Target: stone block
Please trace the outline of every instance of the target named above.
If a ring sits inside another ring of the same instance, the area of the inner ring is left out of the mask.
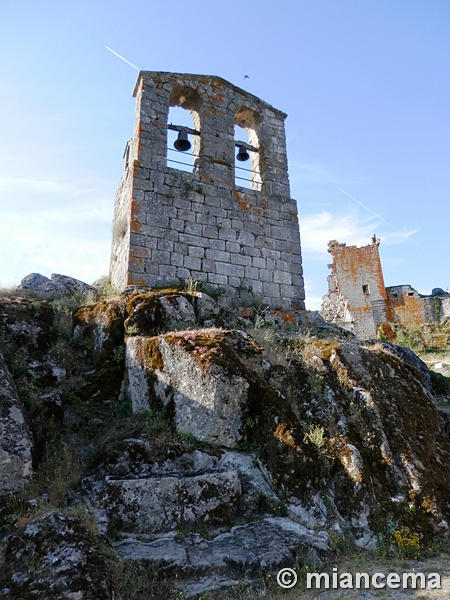
[[[228,276],[224,275],[217,274],[213,272],[212,273],[208,273],[208,282],[215,285],[224,286],[228,285]]]
[[[216,225],[203,225],[202,232],[202,233],[205,238],[214,239],[218,239],[219,235],[219,231]]]
[[[157,244],[157,249],[160,250],[171,252],[173,251],[174,244],[172,241],[165,239],[158,239]]]
[[[199,258],[195,256],[188,256],[184,257],[184,268],[196,271],[200,271],[202,266],[202,263],[201,258]]]
[[[185,225],[184,233],[198,236],[202,236],[202,225],[197,223],[191,222],[187,222]]]
[[[228,263],[230,259],[230,253],[228,252],[224,252],[217,250],[210,249],[206,249],[206,258],[214,260],[219,262],[220,261],[225,262],[223,263]]]
[[[205,255],[205,249],[200,247],[192,246],[189,249],[189,256],[194,256],[199,258],[203,258]]]
[[[176,218],[171,218],[170,221],[170,228],[176,231],[180,232],[184,232],[185,222],[184,220]]]
[[[226,251],[232,253],[239,253],[241,246],[236,242],[229,241],[227,242],[226,243]]]
[[[217,273],[220,274],[240,278],[245,278],[245,269],[243,266],[227,263],[217,262],[216,265]]]
[[[263,282],[263,291],[264,295],[273,298],[281,298],[280,291],[280,287],[278,283],[267,282]]]
[[[274,273],[273,280],[275,283],[279,283],[287,285],[291,285],[292,283],[291,277],[292,277],[290,273],[286,271],[280,271],[276,270]]]
[[[253,246],[255,243],[255,235],[247,231],[243,230],[244,231],[240,231],[237,239],[238,243],[244,245]]]

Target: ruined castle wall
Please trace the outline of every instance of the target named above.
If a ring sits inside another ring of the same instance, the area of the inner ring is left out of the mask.
[[[436,296],[422,296],[413,288],[409,285],[401,285],[387,288],[388,303],[387,313],[390,322],[402,324],[410,324],[421,325],[425,323],[438,323],[444,320],[450,310],[450,303],[447,298]]]
[[[352,321],[351,326],[347,323],[342,324],[346,329],[350,329],[359,338],[366,339],[375,337],[377,332],[377,323],[386,321],[385,312],[386,293],[379,255],[378,242],[360,248],[332,241],[329,245],[329,251],[333,258],[333,262],[330,266],[335,277],[339,291],[347,302],[347,309],[351,316]]]
[[[124,229],[115,223],[126,220],[128,228],[123,236],[114,236],[111,265],[111,280],[120,289],[132,285],[160,286],[191,278],[221,288],[231,297],[242,287],[250,289],[265,303],[283,308],[304,308],[304,291],[298,219],[296,202],[290,198],[284,126],[284,114],[251,95],[218,78],[146,72],[140,74],[136,89],[137,113],[134,135],[129,147],[128,163],[117,195],[114,226],[119,232]],[[168,111],[170,105],[181,105],[192,113],[200,136],[195,136],[194,147],[198,154],[192,174],[167,165],[167,125]],[[246,128],[253,143],[258,143],[258,153],[252,153],[252,165],[259,173],[252,190],[235,185],[234,162],[234,123]]]

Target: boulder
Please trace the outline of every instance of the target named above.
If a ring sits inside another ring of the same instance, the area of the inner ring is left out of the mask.
[[[21,281],[20,286],[23,290],[31,290],[37,295],[41,295],[64,294],[66,291],[64,285],[53,282],[49,278],[38,273],[31,273],[23,278]]]
[[[29,523],[24,527],[5,537],[0,546],[0,598],[27,600],[56,600],[65,599],[88,600],[112,600],[109,569],[110,565],[109,560],[98,548],[98,540],[94,539],[78,517],[66,515],[58,512],[51,512]]]
[[[91,292],[91,293],[95,293],[96,291],[95,287],[75,278],[69,276],[58,274],[51,274],[51,280],[54,285],[58,287],[62,285],[67,294],[79,294],[86,295]]]
[[[70,295],[76,293],[86,294],[89,292],[95,292],[95,288],[92,286],[72,277],[58,274],[52,274],[50,279],[38,273],[32,273],[21,279],[20,287],[24,290],[31,290],[37,295]]]
[[[416,369],[420,374],[424,388],[429,392],[432,393],[432,388],[430,372],[427,366],[410,348],[396,345],[388,342],[383,342],[382,344],[384,348],[391,352]]]
[[[32,440],[21,402],[19,398],[16,386],[0,352],[0,497],[17,492],[29,483],[32,473]]]
[[[244,417],[247,410],[248,393],[250,384],[246,376],[246,371],[234,347],[253,355],[258,350],[256,343],[249,341],[249,336],[241,332],[227,332],[217,329],[177,332],[154,337],[136,336],[126,339],[126,359],[127,380],[125,389],[133,404],[133,412],[137,413],[159,408],[173,406],[175,426],[180,433],[189,434],[200,440],[232,448],[244,439]]]

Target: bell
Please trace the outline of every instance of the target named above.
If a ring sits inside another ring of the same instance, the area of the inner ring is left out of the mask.
[[[247,161],[250,157],[249,153],[248,152],[245,147],[246,146],[240,145],[239,148],[236,158],[239,161]]]
[[[174,142],[174,146],[176,150],[183,152],[187,151],[191,148],[191,144],[188,138],[188,136],[185,130],[186,129],[181,129],[178,134],[177,140]]]

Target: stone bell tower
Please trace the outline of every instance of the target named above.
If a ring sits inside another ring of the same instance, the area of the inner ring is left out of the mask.
[[[222,288],[227,299],[245,286],[266,305],[286,309],[304,309],[304,284],[302,274],[300,238],[296,202],[290,198],[284,124],[285,114],[254,96],[218,77],[210,76],[141,71],[133,94],[136,98],[136,117],[133,137],[126,146],[124,173],[118,189],[115,205],[110,273],[112,282],[119,290],[129,286],[165,286],[180,280],[198,280],[210,286]],[[168,123],[169,108],[177,106],[190,112],[193,127],[179,133],[178,147],[185,150],[192,143],[192,172],[181,170],[177,161],[167,159],[168,130],[180,131],[182,127]],[[244,182],[238,176],[235,164],[236,146],[241,160],[248,158]],[[248,133],[248,142],[235,142],[235,124]]]

